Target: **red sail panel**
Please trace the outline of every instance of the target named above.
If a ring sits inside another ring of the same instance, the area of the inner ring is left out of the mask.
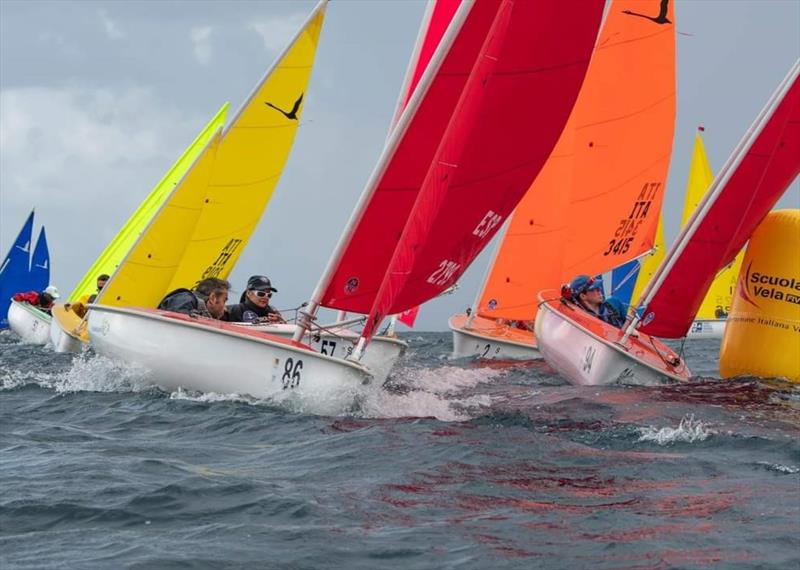
[[[684,248],[671,259],[671,270],[663,280],[647,306],[640,330],[650,335],[669,338],[679,338],[686,334],[706,293],[718,271],[730,263],[749,238],[752,233],[800,172],[800,85],[797,75],[799,62],[794,69],[794,78],[783,99],[776,107],[763,128],[743,151],[743,156],[728,180],[688,239]]]
[[[331,260],[336,266],[322,285],[323,291],[319,297],[322,306],[364,314],[369,312],[393,253],[446,127],[501,0],[488,0],[473,4],[465,18],[449,46],[441,45],[442,57],[436,69],[430,69],[424,96],[416,100],[416,94],[403,114],[410,117],[401,119],[393,136],[395,143],[389,142],[382,163],[385,167],[373,177],[373,185],[364,193],[369,196],[357,213],[353,227],[338,258]]]
[[[417,57],[410,70],[409,79],[398,110],[398,117],[407,104],[432,57],[460,5],[462,0],[430,0],[433,4],[422,39],[419,45]]]
[[[583,80],[601,19],[603,3],[551,1],[523,2],[505,1],[499,8],[492,27],[422,186],[370,314],[363,336],[368,338],[384,315],[401,311],[437,296],[454,283],[491,239],[524,194],[550,154],[567,120]]]

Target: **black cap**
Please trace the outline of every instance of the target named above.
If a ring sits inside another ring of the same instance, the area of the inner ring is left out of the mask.
[[[277,292],[278,290],[272,287],[270,280],[266,276],[260,275],[254,275],[249,278],[247,284],[247,290],[264,291],[270,291]]]
[[[110,276],[107,274],[102,274],[97,277],[97,280],[104,280],[106,281],[110,279]]]

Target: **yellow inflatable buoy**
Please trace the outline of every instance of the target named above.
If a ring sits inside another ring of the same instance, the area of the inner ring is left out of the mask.
[[[772,211],[760,224],[750,239],[739,275],[720,350],[720,373],[723,378],[746,375],[769,378],[781,377],[800,384],[800,209]]]

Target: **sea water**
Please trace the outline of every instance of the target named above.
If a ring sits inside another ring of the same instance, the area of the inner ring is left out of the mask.
[[[385,385],[336,416],[316,416],[267,401],[232,395],[161,391],[142,382],[142,372],[88,353],[73,357],[18,343],[10,333],[0,333],[0,568],[152,568],[429,569],[456,568],[797,568],[800,563],[800,390],[778,382],[716,380],[718,341],[690,340],[684,348],[689,365],[697,375],[690,384],[653,387],[571,387],[542,362],[506,363],[452,360],[450,333],[413,333],[404,337],[411,346]]]

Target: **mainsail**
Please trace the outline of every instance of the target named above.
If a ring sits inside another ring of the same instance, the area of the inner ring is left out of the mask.
[[[289,156],[302,114],[304,98],[311,75],[320,33],[324,20],[326,1],[318,4],[305,24],[256,87],[224,132],[214,163],[202,213],[169,288],[191,287],[199,280],[209,277],[227,278],[255,229],[279,181]]]
[[[25,222],[0,267],[0,329],[8,328],[7,315],[12,295],[26,289],[26,282],[29,272],[30,255],[33,229],[34,212],[32,211]]]
[[[723,269],[717,274],[699,308],[695,319],[709,320],[724,318],[730,310],[732,298],[744,253],[741,250],[732,263]],[[685,226],[705,194],[713,182],[713,173],[708,160],[701,135],[701,127],[696,134],[687,183],[687,189],[682,216],[681,227]]]
[[[383,315],[403,311],[440,294],[458,278],[489,240],[516,204],[549,155],[568,116],[584,76],[602,13],[602,2],[581,3],[578,10],[569,2],[462,2],[405,109],[309,307],[312,314],[319,305],[371,315],[362,337],[368,339]]]
[[[305,24],[258,84],[228,127],[215,133],[146,229],[97,299],[105,305],[155,307],[168,291],[181,287],[193,287],[199,280],[209,277],[227,277],[250,237],[280,177],[293,142],[302,109],[302,101],[309,79],[327,1],[323,0],[316,7]]]
[[[676,339],[685,335],[715,275],[734,259],[759,223],[800,172],[800,60],[798,60],[758,116],[718,175],[668,253],[640,302],[641,330],[651,335]],[[638,323],[638,317],[629,326],[626,332],[631,332]]]
[[[113,239],[98,257],[81,279],[67,299],[74,301],[91,294],[95,294],[97,277],[102,274],[112,274],[150,221],[216,131],[224,124],[228,107],[227,102],[204,127],[194,140],[140,204]]]
[[[220,143],[221,129],[217,129],[178,184],[169,195],[120,264],[98,296],[96,303],[111,306],[124,307],[128,306],[155,307],[169,289],[169,285],[182,258],[189,240],[204,207],[204,198],[215,156]]]
[[[38,291],[44,290],[50,283],[50,264],[49,253],[46,236],[45,228],[42,226],[32,255],[28,280],[27,289]]]
[[[653,247],[672,146],[675,114],[675,31],[671,4],[662,16],[664,4],[658,0],[629,0],[611,2],[587,75],[571,117],[551,157],[517,208],[500,245],[477,305],[478,316],[527,321],[536,317],[538,291],[557,288],[577,273],[600,274],[639,256]]]

